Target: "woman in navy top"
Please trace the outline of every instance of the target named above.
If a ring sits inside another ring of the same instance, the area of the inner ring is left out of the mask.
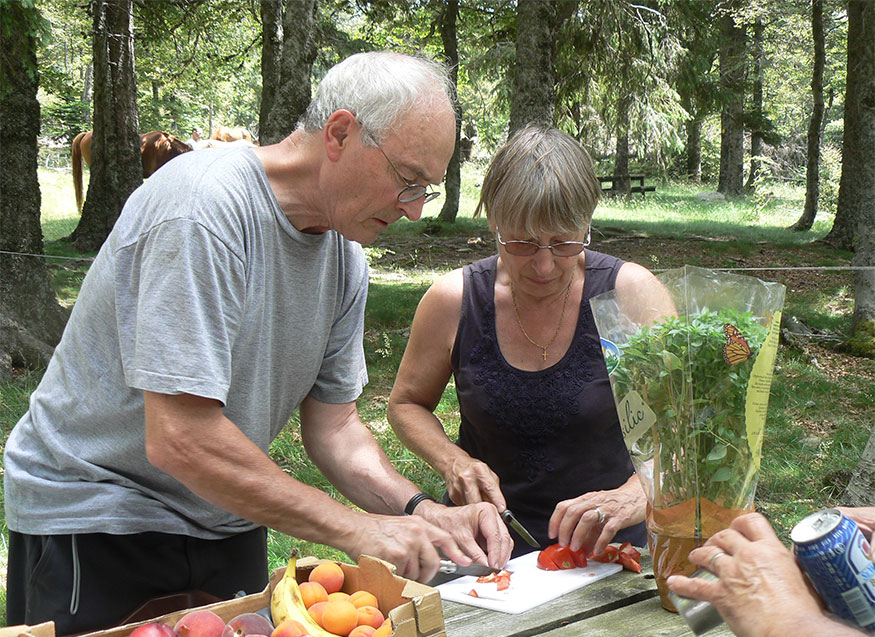
[[[588,155],[576,140],[557,130],[530,126],[517,133],[496,155],[485,177],[477,213],[484,209],[499,253],[441,277],[426,292],[417,309],[408,343],[389,402],[388,418],[400,439],[446,479],[448,499],[457,504],[491,500],[501,512],[508,507],[543,547],[557,541],[574,549],[601,552],[610,541],[630,541],[639,546],[646,542],[644,523],[646,500],[623,440],[599,338],[588,301],[593,296],[618,287],[659,286],[654,276],[641,266],[587,249],[591,219],[601,190]],[[433,412],[452,375],[462,414],[458,442],[451,441]],[[668,298],[656,293],[652,308],[642,308],[642,315],[659,315],[669,308]],[[533,550],[515,534],[514,556]]]

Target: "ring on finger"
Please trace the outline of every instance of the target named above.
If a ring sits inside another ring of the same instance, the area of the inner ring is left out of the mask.
[[[598,514],[598,519],[597,524],[601,524],[605,521],[606,517],[606,516],[598,507],[593,510]]]
[[[713,572],[715,564],[718,558],[727,555],[724,551],[717,551],[711,558],[709,561],[709,569]]]

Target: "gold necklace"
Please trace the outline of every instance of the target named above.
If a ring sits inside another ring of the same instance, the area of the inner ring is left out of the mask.
[[[512,282],[510,282],[510,288],[515,316],[519,327],[527,340],[533,345],[541,349],[543,360],[546,361],[548,349],[556,339],[560,330],[566,309],[567,303],[574,278],[574,271],[572,271],[572,275],[565,292],[562,309],[557,327],[547,345],[542,345],[534,341],[527,333],[521,321],[516,301]]]

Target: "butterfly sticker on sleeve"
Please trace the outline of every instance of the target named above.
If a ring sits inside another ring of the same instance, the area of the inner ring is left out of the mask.
[[[750,347],[739,329],[728,323],[723,326],[726,342],[723,348],[723,357],[727,365],[733,366],[748,360],[752,354]]]

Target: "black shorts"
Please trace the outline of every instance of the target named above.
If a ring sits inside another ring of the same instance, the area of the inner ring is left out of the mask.
[[[128,535],[92,534],[62,535],[25,535],[10,530],[7,587],[7,624],[32,624],[54,620],[56,635],[65,635],[113,627],[148,599],[185,591],[201,591],[225,600],[232,598],[241,591],[247,594],[260,592],[268,583],[267,532],[263,527],[225,539],[210,540],[153,532]]]

